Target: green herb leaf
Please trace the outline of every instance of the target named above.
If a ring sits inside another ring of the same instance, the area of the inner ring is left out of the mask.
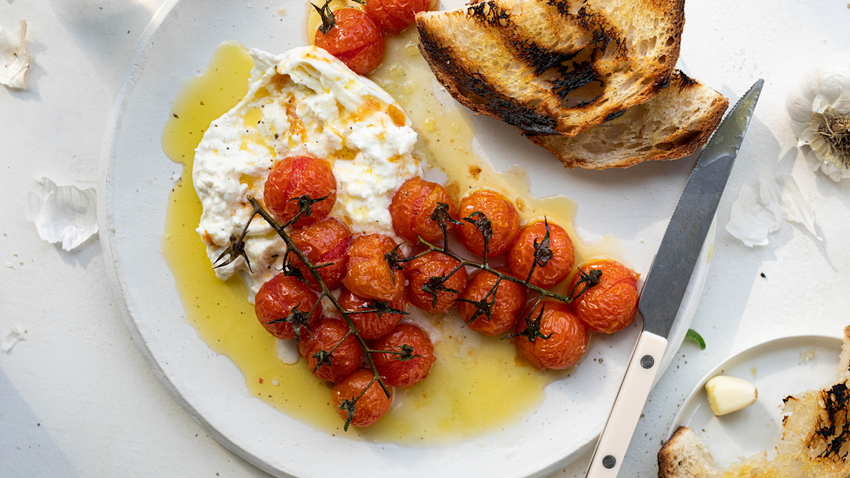
[[[688,329],[686,334],[686,338],[692,340],[698,344],[701,350],[705,350],[706,346],[704,339],[697,332],[692,329]]]

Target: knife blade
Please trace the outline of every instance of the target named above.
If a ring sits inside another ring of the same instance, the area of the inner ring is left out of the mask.
[[[760,79],[743,95],[718,128],[703,151],[689,177],[666,231],[645,282],[638,307],[638,314],[643,317],[644,328],[637,341],[630,361],[607,422],[597,444],[585,478],[614,478],[618,474],[667,345],[667,337],[673,325],[699,255],[762,89],[764,81]]]

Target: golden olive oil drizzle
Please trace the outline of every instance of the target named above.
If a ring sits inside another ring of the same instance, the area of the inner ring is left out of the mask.
[[[247,392],[281,411],[325,432],[352,439],[409,444],[428,444],[452,442],[502,427],[535,409],[543,400],[545,385],[570,373],[566,372],[539,372],[517,360],[514,346],[508,341],[484,336],[460,327],[460,320],[455,313],[431,318],[442,337],[435,345],[437,361],[429,377],[410,389],[399,389],[392,410],[373,427],[342,432],[341,421],[331,406],[331,385],[312,376],[303,361],[293,365],[282,364],[275,355],[275,339],[258,323],[243,284],[236,277],[224,283],[215,277],[206,254],[204,245],[195,231],[202,211],[191,180],[194,150],[210,123],[237,103],[247,91],[252,60],[243,46],[231,42],[220,45],[203,74],[188,80],[173,102],[171,115],[163,131],[162,146],[169,158],[185,167],[170,197],[162,252],[174,276],[188,320],[214,352],[230,357],[245,375]],[[431,71],[416,48],[416,28],[410,28],[397,37],[388,37],[385,64],[371,77],[395,97],[406,110],[420,136],[416,147],[430,167],[444,170],[452,182],[454,196],[482,186],[498,190],[516,202],[524,220],[545,215],[565,227],[574,239],[578,260],[598,250],[599,243],[589,248],[576,239],[572,223],[576,206],[568,197],[536,198],[529,193],[526,171],[518,166],[500,174],[472,151],[473,124],[466,110],[443,107],[433,94]]]

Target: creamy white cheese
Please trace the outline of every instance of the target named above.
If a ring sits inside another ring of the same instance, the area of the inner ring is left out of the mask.
[[[213,263],[229,245],[231,235],[240,236],[251,213],[249,195],[262,201],[265,181],[277,160],[304,153],[331,161],[337,182],[337,201],[331,215],[340,218],[355,232],[387,234],[396,239],[388,210],[392,196],[405,180],[423,173],[419,162],[412,153],[417,136],[409,120],[391,96],[371,81],[350,71],[343,63],[317,47],[301,47],[277,56],[251,49],[254,62],[248,93],[237,105],[210,125],[196,151],[192,178],[204,210],[197,231],[207,245],[208,256]],[[226,281],[235,271],[248,286],[251,301],[262,284],[278,272],[285,250],[285,244],[261,218],[256,217],[250,225],[245,247],[253,272],[249,271],[242,258],[216,270],[217,276]]]

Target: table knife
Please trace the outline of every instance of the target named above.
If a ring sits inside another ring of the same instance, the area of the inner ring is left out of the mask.
[[[675,321],[682,300],[745,134],[763,85],[760,78],[738,102],[718,128],[703,151],[688,179],[647,276],[638,305],[638,313],[643,319],[643,329],[637,341],[624,377],[606,424],[600,436],[585,478],[613,478],[617,476],[667,346],[667,337]]]

